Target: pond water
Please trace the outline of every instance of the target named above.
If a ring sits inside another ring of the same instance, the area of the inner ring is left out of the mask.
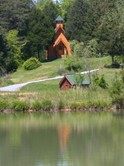
[[[0,115],[0,166],[124,166],[124,119],[120,117],[115,116],[111,113],[71,113],[59,114],[55,113],[53,114],[46,114],[10,115]]]

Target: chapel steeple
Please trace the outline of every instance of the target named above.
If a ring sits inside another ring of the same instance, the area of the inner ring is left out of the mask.
[[[58,16],[55,21],[57,22],[55,23],[63,23],[63,20],[61,16]]]
[[[71,50],[69,42],[66,37],[65,34],[64,28],[63,25],[63,20],[61,16],[58,16],[55,21],[56,22],[56,26],[55,31],[54,41],[53,45],[48,47],[47,54],[47,59],[50,60],[58,58],[62,58],[64,56],[71,56]]]
[[[58,16],[55,21],[56,23],[56,29],[58,29],[58,27],[64,28],[63,27],[63,20],[61,16]]]

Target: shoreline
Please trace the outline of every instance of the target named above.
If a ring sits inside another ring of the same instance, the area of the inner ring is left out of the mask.
[[[0,113],[3,114],[7,114],[22,113],[62,113],[73,112],[71,113],[76,112],[92,112],[90,113],[95,112],[110,112],[115,113],[123,111],[122,112],[124,111],[124,108],[120,109],[117,109],[115,105],[111,106],[113,107],[87,107],[78,109],[74,109],[67,107],[61,109],[57,109],[41,110],[35,110],[31,109],[20,111],[16,111],[12,109],[10,109],[0,110]]]

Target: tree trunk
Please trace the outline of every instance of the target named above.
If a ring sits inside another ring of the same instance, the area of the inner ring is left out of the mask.
[[[114,55],[112,55],[112,64],[114,64]]]
[[[37,52],[38,58],[40,61],[40,51],[39,47],[37,47]]]

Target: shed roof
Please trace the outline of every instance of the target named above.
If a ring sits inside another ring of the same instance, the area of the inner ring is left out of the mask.
[[[89,85],[90,84],[90,80],[89,79],[85,79],[82,81],[82,85]]]
[[[63,22],[63,20],[61,16],[58,16],[55,21],[58,22]]]
[[[75,79],[74,75],[66,75],[66,77],[68,80],[72,85],[76,85],[77,83],[76,79]]]

